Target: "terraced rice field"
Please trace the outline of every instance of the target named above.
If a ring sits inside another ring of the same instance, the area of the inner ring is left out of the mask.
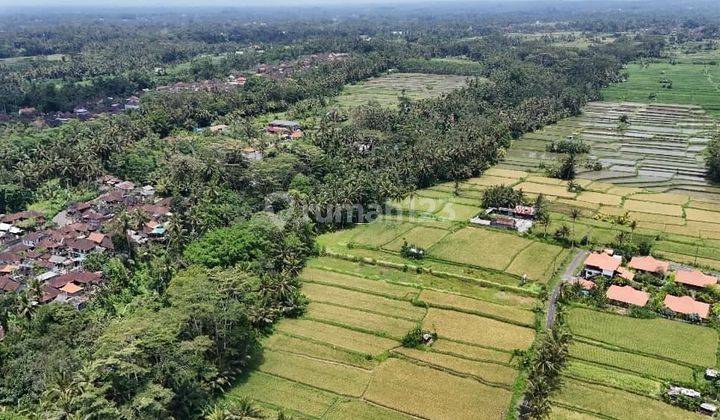
[[[569,118],[535,132],[527,134],[513,144],[502,167],[538,172],[540,164],[552,164],[558,156],[545,150],[550,142],[571,136],[582,139],[592,147],[588,157],[603,163],[603,171],[591,171],[580,168],[579,177],[623,186],[647,188],[663,192],[678,192],[691,193],[701,196],[705,194],[719,196],[720,188],[709,185],[705,179],[705,169],[702,153],[716,128],[716,123],[701,107],[693,105],[672,105],[620,102],[592,102],[585,107],[581,116]],[[626,114],[630,125],[624,129],[619,126],[619,117]]]
[[[438,189],[421,191],[414,199],[427,199],[422,210],[412,209],[403,213],[388,214],[371,223],[320,236],[317,241],[324,249],[324,255],[310,260],[300,276],[303,292],[311,302],[301,318],[279,321],[272,336],[265,338],[257,368],[225,397],[231,400],[249,396],[268,412],[282,412],[301,418],[344,419],[393,419],[416,418],[439,419],[504,419],[520,396],[518,361],[514,352],[528,349],[535,339],[539,317],[536,311],[539,284],[550,279],[568,254],[560,248],[511,233],[468,226],[467,219],[481,210],[478,197],[456,196],[442,185]],[[406,334],[417,327],[439,334],[436,342],[424,349],[405,348],[401,343]],[[398,251],[406,240],[427,248],[431,256],[420,262],[403,258]],[[399,213],[414,205],[412,200],[394,203]],[[521,275],[528,271],[531,281],[521,286]],[[498,171],[499,176],[516,176],[513,172]],[[463,206],[460,217],[453,206]]]
[[[383,106],[393,106],[399,103],[398,97],[404,92],[407,97],[416,100],[440,96],[465,85],[468,78],[464,76],[442,75],[415,73],[391,73],[386,75],[374,78],[351,85],[346,86],[336,100],[339,106],[347,108],[365,105],[369,102],[377,102]]]
[[[572,308],[569,313],[570,328],[576,338],[570,348],[571,364],[563,373],[564,377],[562,389],[553,399],[552,419],[591,418],[638,419],[702,419],[701,415],[666,404],[660,398],[664,382],[687,384],[703,378],[695,373],[717,365],[716,354],[719,335],[715,329],[661,319],[639,319],[580,308]]]
[[[585,189],[581,192],[569,192],[566,182],[515,169],[492,168],[479,178],[470,179],[460,185],[459,197],[447,192],[446,199],[424,197],[425,191],[416,192],[416,197],[432,200],[434,208],[440,208],[442,203],[460,200],[475,200],[476,206],[480,207],[480,197],[487,186],[503,184],[525,192],[528,199],[533,199],[539,194],[543,194],[548,202],[551,218],[547,231],[550,235],[563,225],[567,226],[577,243],[586,238],[595,246],[605,246],[613,243],[620,232],[639,238],[651,240],[654,244],[654,255],[679,263],[693,265],[713,271],[720,271],[720,198],[706,197],[696,198],[692,191],[659,193],[636,187],[619,186],[611,183],[584,179],[575,180]],[[530,279],[547,279],[563,259],[563,250],[544,243],[527,243],[530,239],[505,232],[482,229],[464,228],[447,235],[430,247],[430,254],[447,260],[499,270],[509,275],[520,276],[525,273]],[[486,251],[497,243],[510,254],[514,254],[510,263],[506,254],[497,255]],[[472,237],[484,243],[471,248],[467,246],[468,237]],[[537,226],[533,232],[534,236],[544,236],[545,227]],[[580,210],[580,217],[574,221],[569,216],[572,209]],[[394,203],[397,208],[408,212],[407,202]],[[439,212],[426,214],[438,221],[442,220]],[[626,216],[628,221],[618,223],[617,218]],[[634,232],[630,226],[631,220],[637,223]],[[433,192],[441,191],[441,187],[433,187]]]
[[[323,256],[311,261],[301,275],[303,291],[310,300],[306,313],[299,319],[286,319],[277,324],[275,334],[265,339],[259,366],[226,395],[230,401],[248,396],[269,413],[283,412],[298,418],[346,419],[402,419],[411,418],[446,419],[504,419],[517,397],[518,370],[513,351],[528,349],[535,340],[534,296],[485,286],[479,279],[443,277],[427,272],[410,271],[379,262],[347,260],[339,257]],[[418,325],[438,333],[438,340],[427,349],[402,348],[401,339]],[[322,237],[321,242],[353,239],[355,235],[338,236],[331,234]],[[360,225],[353,233],[365,238],[371,238]],[[383,237],[380,242],[393,242],[393,238]],[[411,229],[438,229],[420,226]],[[446,235],[435,235],[438,242]]]

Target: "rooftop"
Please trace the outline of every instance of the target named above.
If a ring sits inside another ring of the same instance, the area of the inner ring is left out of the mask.
[[[593,253],[588,256],[585,262],[585,266],[595,267],[600,269],[604,271],[615,272],[620,266],[622,260],[614,257],[605,253]]]
[[[708,317],[710,308],[709,304],[699,302],[688,296],[679,297],[671,295],[666,295],[664,302],[665,306],[675,312],[688,315],[693,314],[697,314],[700,318],[705,319]]]
[[[629,267],[638,270],[652,273],[663,274],[667,273],[669,269],[669,263],[664,261],[657,260],[651,256],[639,257],[633,257],[629,264]]]
[[[649,294],[643,291],[637,290],[630,286],[621,286],[613,285],[608,288],[607,295],[608,299],[618,302],[639,306],[645,306],[645,305],[649,299]]]
[[[707,275],[699,271],[695,270],[680,270],[676,272],[675,282],[697,287],[706,287],[717,283],[717,278],[712,276]]]

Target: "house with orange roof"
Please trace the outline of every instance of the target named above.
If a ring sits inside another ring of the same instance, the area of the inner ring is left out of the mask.
[[[589,255],[585,261],[584,268],[584,278],[590,278],[601,275],[610,278],[614,277],[622,262],[622,258],[618,256],[613,256],[603,252],[601,253],[593,253]]]
[[[68,297],[76,296],[77,295],[84,290],[84,287],[78,285],[72,282],[70,282],[65,285],[59,289],[61,291],[67,294]]]
[[[683,284],[690,287],[697,288],[702,288],[707,287],[711,285],[717,284],[718,279],[716,277],[708,275],[696,270],[680,270],[676,272],[675,281],[677,283]]]
[[[665,276],[669,269],[669,263],[664,261],[657,260],[651,256],[637,256],[633,257],[628,265],[629,267],[639,271],[656,275]]]
[[[671,295],[666,295],[664,302],[665,306],[674,312],[686,315],[691,315],[696,314],[702,319],[707,319],[710,311],[710,306],[709,304],[697,301],[688,296],[679,297]]]
[[[635,289],[630,286],[623,286],[611,285],[608,289],[606,294],[607,298],[617,304],[628,305],[633,305],[642,307],[646,305],[650,297],[648,293]]]

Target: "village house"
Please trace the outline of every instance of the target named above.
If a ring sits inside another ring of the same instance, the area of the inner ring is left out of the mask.
[[[684,296],[680,297],[671,295],[666,295],[664,302],[665,306],[674,312],[686,315],[691,315],[696,314],[702,319],[707,319],[710,311],[710,305],[702,302],[699,302],[688,296]]]
[[[695,270],[678,270],[675,275],[675,282],[681,284],[685,285],[691,288],[700,289],[716,284],[717,284],[717,278],[713,276],[707,275],[699,271]]]
[[[637,256],[632,258],[628,266],[637,271],[664,277],[669,270],[669,263],[664,261],[657,260],[651,256]]]
[[[622,262],[622,257],[611,255],[606,252],[597,252],[589,255],[585,261],[584,266],[584,278],[592,278],[601,275],[608,278],[613,278],[619,269]]]
[[[589,291],[593,290],[596,286],[594,282],[592,281],[581,278],[572,278],[568,283],[572,285],[579,284],[584,290]]]
[[[633,305],[642,307],[646,305],[649,299],[650,295],[643,291],[637,290],[630,286],[623,286],[611,285],[608,289],[606,295],[609,300],[616,304],[619,304],[623,306]]]
[[[6,246],[0,253],[0,292],[12,292],[29,287],[29,279],[36,279],[40,284],[41,296],[33,292],[31,297],[41,303],[59,301],[71,304],[78,308],[84,306],[90,295],[102,281],[102,273],[87,272],[80,267],[86,256],[94,252],[112,252],[114,248],[111,237],[102,230],[121,207],[129,211],[142,210],[149,218],[141,231],[135,232],[138,242],[143,243],[149,240],[160,241],[164,239],[166,218],[170,215],[171,198],[156,199],[153,187],[138,188],[134,183],[120,180],[111,176],[99,178],[101,196],[91,201],[71,204],[61,212],[62,217],[53,217],[53,227],[31,232],[8,243],[7,236],[15,228],[13,224],[33,219],[44,222],[41,213],[28,211],[1,216],[0,233],[5,234],[4,242]]]
[[[268,133],[275,134],[285,134],[289,135],[294,132],[301,130],[301,127],[299,123],[295,121],[285,120],[274,120],[267,124],[266,130]]]

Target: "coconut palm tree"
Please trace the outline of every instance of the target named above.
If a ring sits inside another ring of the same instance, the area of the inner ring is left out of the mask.
[[[572,246],[574,249],[575,245],[575,232],[576,222],[579,217],[580,217],[581,213],[579,209],[577,208],[572,208],[570,212],[570,217],[573,223],[572,224]]]

